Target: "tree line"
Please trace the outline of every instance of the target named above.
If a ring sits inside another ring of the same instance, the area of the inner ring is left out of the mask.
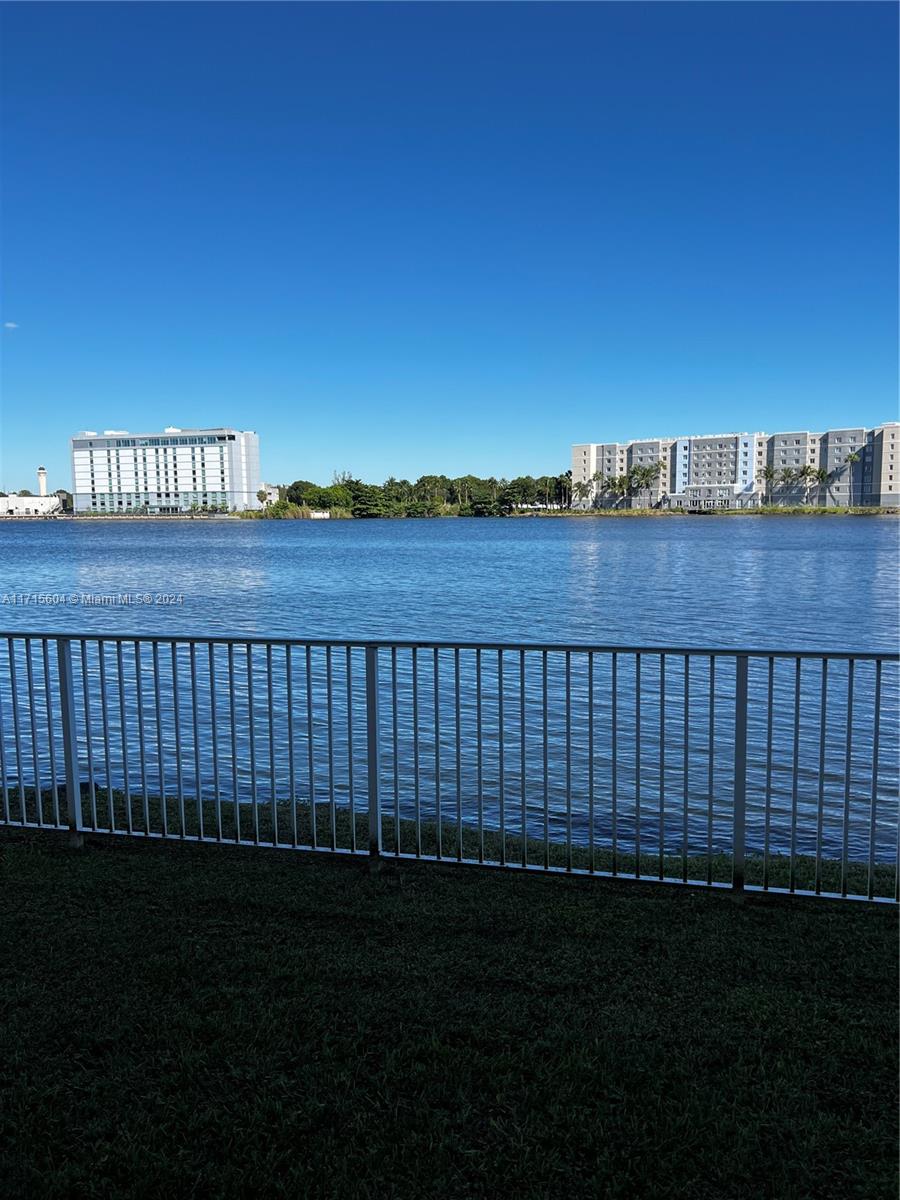
[[[331,485],[321,486],[307,480],[297,480],[282,489],[279,500],[265,506],[261,515],[275,518],[301,515],[307,510],[324,510],[335,516],[350,516],[358,518],[463,516],[483,517],[507,515],[519,509],[567,509],[571,500],[571,470],[558,475],[522,476],[512,479],[468,475],[452,478],[442,475],[424,475],[415,481],[391,477],[381,484],[367,483],[346,472],[335,474]]]

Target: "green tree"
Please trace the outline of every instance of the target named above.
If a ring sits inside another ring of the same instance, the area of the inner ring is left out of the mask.
[[[765,492],[767,505],[771,505],[773,498],[773,490],[777,475],[776,469],[772,464],[768,464],[762,468],[760,474],[766,485]]]
[[[593,486],[592,504],[595,508],[599,506],[605,489],[605,480],[603,474],[598,470],[592,475],[591,479]]]
[[[846,457],[843,465],[845,469],[849,468],[848,489],[848,503],[851,508],[853,505],[853,467],[860,462],[860,455],[855,451],[851,451]]]
[[[575,499],[580,500],[585,500],[589,498],[593,491],[593,486],[591,481],[585,480],[579,480],[573,486],[573,491]]]
[[[797,473],[797,478],[804,486],[804,504],[809,504],[810,500],[810,492],[813,481],[815,477],[815,468],[810,464],[807,463],[800,467]]]
[[[792,488],[796,480],[797,476],[793,468],[785,468],[779,472],[779,480],[783,492]]]
[[[345,486],[351,497],[353,517],[362,518],[376,518],[385,516],[385,501],[382,489],[375,485],[370,485],[354,479],[346,482]]]

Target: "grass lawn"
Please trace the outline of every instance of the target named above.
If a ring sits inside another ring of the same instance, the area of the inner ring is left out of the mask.
[[[688,1197],[713,1200],[886,1197],[896,1196],[897,912],[864,904],[730,896],[671,888],[393,864],[375,877],[355,863],[260,850],[95,841],[79,852],[65,850],[51,834],[9,834],[0,839],[2,1020],[0,1032],[0,1193],[5,1197],[471,1197]]]

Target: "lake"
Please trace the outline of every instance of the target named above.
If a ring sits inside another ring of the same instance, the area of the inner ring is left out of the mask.
[[[5,594],[1,624],[5,630],[36,630],[400,638],[581,641],[609,644],[847,650],[892,649],[897,641],[899,520],[892,517],[707,517],[575,518],[333,521],[0,521],[0,592]],[[10,603],[8,597],[35,594],[175,594],[184,600],[169,607],[88,607],[76,602],[53,606]]]
[[[290,521],[121,521],[0,522],[3,631],[176,636],[245,635],[304,638],[582,643],[606,645],[890,652],[897,639],[899,521],[890,517],[709,517]],[[436,681],[432,654],[401,652],[382,677],[387,803],[402,815],[434,818],[441,790],[457,796],[467,823],[479,812],[487,829],[502,826],[509,797],[529,796],[521,815],[530,837],[571,835],[576,844],[609,844],[611,796],[622,843],[681,845],[683,820],[692,854],[730,846],[735,682],[735,660],[692,657],[687,705],[683,657],[667,655],[662,697],[660,656],[646,656],[640,678],[633,655],[609,656],[551,655],[542,675],[540,656],[531,656],[523,679],[516,654],[508,656],[501,677],[496,655],[463,652],[456,686],[452,651],[442,652]],[[366,779],[364,670],[359,652],[253,655],[219,645],[195,672],[186,648],[99,645],[95,640],[75,660],[78,710],[90,708],[91,737],[113,787],[221,796],[224,802],[310,796],[344,807]],[[875,665],[831,664],[825,734],[822,738],[821,664],[778,659],[768,680],[764,658],[751,665],[748,770],[748,849],[758,852],[765,839],[767,687],[772,695],[771,843],[773,851],[840,855],[845,838],[850,859],[891,861],[897,853],[897,667],[887,666],[881,704],[877,821],[871,822]],[[11,786],[48,773],[48,734],[29,729],[26,643],[14,640],[20,729],[10,731],[9,644],[0,657],[3,757]],[[39,710],[47,709],[43,663],[34,642],[31,667]],[[848,688],[853,688],[853,754],[846,746]],[[91,605],[85,597],[130,596],[130,604]],[[148,731],[142,756],[134,733],[143,720]],[[430,722],[438,703],[443,713],[438,741]],[[634,724],[637,692],[641,693],[642,730]],[[585,796],[596,791],[596,811],[591,819]],[[585,724],[593,713],[595,741]],[[665,820],[656,808],[665,793]]]

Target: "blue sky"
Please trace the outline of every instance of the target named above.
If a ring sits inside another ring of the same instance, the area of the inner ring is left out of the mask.
[[[747,428],[816,428],[897,417],[897,8],[891,4],[3,4],[3,255],[2,336],[2,486],[30,486],[39,460],[49,467],[51,486],[69,485],[67,438],[76,430],[226,424],[259,431],[265,478],[328,481],[336,468],[373,480],[431,472],[509,475],[565,470],[571,442]]]

